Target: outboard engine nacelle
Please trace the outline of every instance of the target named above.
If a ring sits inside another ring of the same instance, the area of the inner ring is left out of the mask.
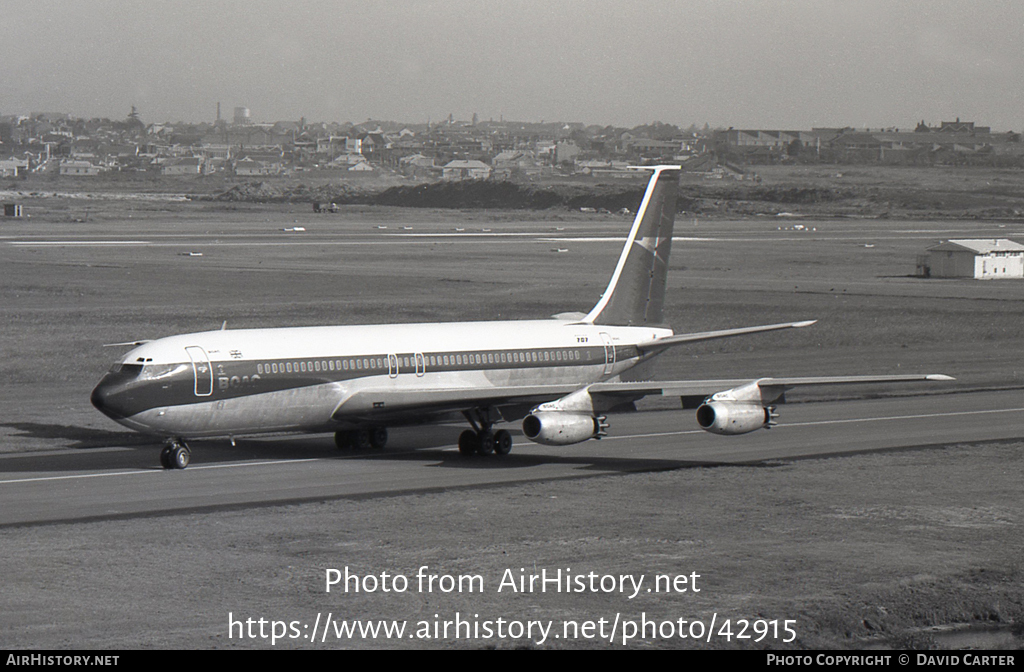
[[[524,418],[522,427],[527,438],[534,442],[545,445],[557,446],[574,444],[593,438],[603,437],[608,426],[605,417],[563,412],[547,412],[542,411],[532,413]]]

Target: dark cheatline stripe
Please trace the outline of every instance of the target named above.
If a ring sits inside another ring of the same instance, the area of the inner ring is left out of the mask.
[[[420,353],[380,354],[325,358],[298,358],[274,360],[230,360],[211,363],[214,375],[213,394],[197,397],[191,364],[174,376],[161,378],[159,383],[138,376],[139,370],[134,366],[129,370],[107,374],[93,393],[93,405],[109,415],[114,407],[127,417],[153,408],[194,404],[376,376],[395,376],[464,371],[522,370],[574,366],[602,366],[606,363],[604,346]],[[615,346],[615,362],[637,357],[638,351],[635,346]]]

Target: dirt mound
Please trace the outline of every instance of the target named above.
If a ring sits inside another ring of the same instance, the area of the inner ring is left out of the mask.
[[[474,182],[434,183],[409,187],[405,186],[389,188],[372,198],[371,204],[410,207],[452,208],[543,209],[562,207],[571,209],[590,208],[617,211],[625,208],[634,211],[640,206],[645,188],[599,185],[559,184],[544,186],[522,185],[508,181],[472,181]],[[680,193],[678,201],[681,210],[688,209],[693,201],[687,196]]]
[[[224,201],[265,202],[277,202],[283,200],[281,189],[265,182],[249,182],[237,185],[215,196],[213,200]]]

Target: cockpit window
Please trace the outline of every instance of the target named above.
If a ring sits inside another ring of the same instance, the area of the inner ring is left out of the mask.
[[[110,370],[111,373],[119,373],[124,375],[133,377],[141,373],[143,366],[142,364],[127,363],[115,363]]]
[[[154,365],[150,364],[146,366],[142,374],[142,379],[147,380],[158,379],[172,376],[176,374],[180,374],[191,370],[190,365],[178,363],[179,364],[162,364]]]

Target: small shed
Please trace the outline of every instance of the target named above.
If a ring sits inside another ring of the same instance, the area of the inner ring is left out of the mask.
[[[927,277],[960,277],[984,279],[1024,278],[1024,245],[1005,239],[950,239],[927,249],[927,254],[919,263],[919,273]]]

